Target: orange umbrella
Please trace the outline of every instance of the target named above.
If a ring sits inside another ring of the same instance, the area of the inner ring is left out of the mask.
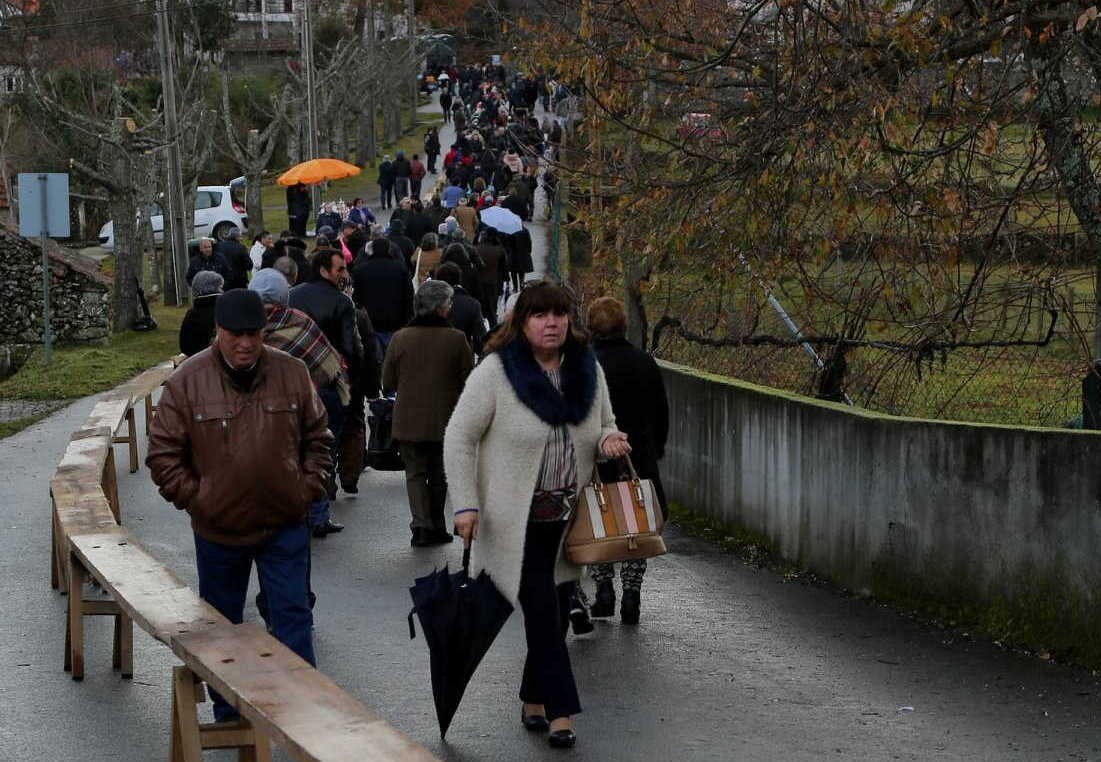
[[[294,166],[277,178],[277,184],[288,187],[298,184],[314,185],[327,180],[337,180],[356,175],[362,172],[360,168],[352,164],[334,158],[320,158],[303,162]]]

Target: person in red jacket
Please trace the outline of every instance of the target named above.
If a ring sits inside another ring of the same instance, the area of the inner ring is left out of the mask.
[[[412,198],[419,199],[420,197],[422,182],[426,174],[426,167],[420,159],[418,154],[413,154],[411,162],[411,171],[410,175],[411,185],[411,189],[410,194]]]

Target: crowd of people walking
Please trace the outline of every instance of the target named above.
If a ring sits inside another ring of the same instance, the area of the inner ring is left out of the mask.
[[[668,432],[668,407],[654,359],[627,343],[624,306],[613,298],[596,299],[585,314],[566,285],[533,276],[532,236],[522,222],[532,220],[540,180],[548,197],[554,192],[550,169],[563,135],[557,119],[534,116],[539,100],[545,111],[557,93],[554,83],[488,66],[449,69],[439,103],[457,136],[447,145],[435,127],[424,134],[424,154],[385,156],[379,171],[379,209],[392,211],[385,226],[359,197],[343,216],[319,218],[312,246],[307,243],[308,192],[287,190],[292,227],[277,237],[260,230],[247,250],[234,235],[226,246],[202,241],[186,276],[195,298],[180,330],[180,349],[190,357],[168,383],[152,426],[148,462],[163,496],[192,517],[202,596],[234,622],[241,622],[251,564],[256,563],[261,584],[260,609],[273,633],[312,664],[309,543],[343,530],[329,510],[339,491],[357,494],[369,441],[367,411],[386,410],[389,439],[404,469],[413,548],[451,543],[457,534],[472,551],[472,570],[486,570],[504,597],[523,612],[528,651],[520,686],[521,721],[528,730],[548,732],[551,746],[570,747],[577,741],[570,718],[582,709],[565,636],[571,620],[577,633],[592,631],[580,566],[565,558],[562,543],[579,495],[597,466],[610,477],[618,459],[631,454],[640,477],[652,480],[664,508],[658,468]],[[645,561],[626,561],[621,567],[623,623],[638,624]],[[597,588],[591,616],[615,615],[614,569],[609,563],[589,567]],[[215,697],[216,719],[233,718],[233,709]],[[265,473],[264,480],[240,479],[240,473]]]

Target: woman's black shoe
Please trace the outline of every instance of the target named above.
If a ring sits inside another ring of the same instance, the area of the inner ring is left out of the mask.
[[[622,624],[633,625],[638,625],[640,616],[640,591],[631,589],[624,589],[620,607]]]
[[[594,603],[590,607],[589,615],[594,618],[604,618],[613,616],[615,611],[615,592],[612,580],[598,582]]]
[[[575,746],[577,738],[575,732],[569,729],[552,731],[548,737],[549,745],[554,748],[571,748]]]
[[[534,732],[545,732],[549,730],[549,723],[545,716],[541,715],[525,715],[522,706],[521,711],[521,720],[522,724],[526,730]]]

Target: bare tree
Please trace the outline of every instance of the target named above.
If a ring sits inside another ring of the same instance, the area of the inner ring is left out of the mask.
[[[270,105],[271,110],[267,125],[263,129],[249,128],[242,142],[232,116],[227,75],[224,71],[220,77],[221,89],[221,114],[228,152],[242,169],[246,180],[246,210],[253,232],[264,229],[264,217],[261,191],[264,172],[268,167],[282,133],[288,123],[287,117],[291,99],[291,88],[288,84],[277,97],[272,97]]]

